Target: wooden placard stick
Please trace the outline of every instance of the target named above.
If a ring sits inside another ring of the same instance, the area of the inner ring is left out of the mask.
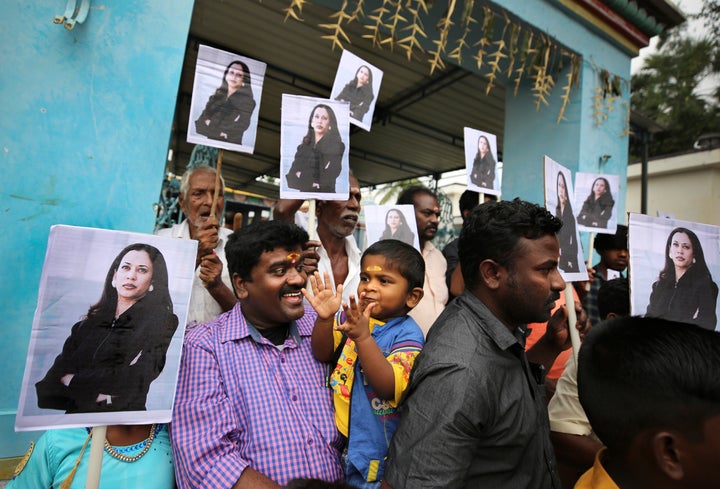
[[[310,199],[308,203],[309,203],[308,212],[308,229],[307,229],[309,236],[309,240],[316,240],[317,231],[316,230],[316,199]]]
[[[211,213],[211,217],[217,217],[220,222],[220,216],[215,216],[216,208],[219,197],[219,194],[221,190],[224,192],[224,189],[219,188],[221,187],[220,182],[221,182],[220,178],[222,165],[223,149],[219,149],[216,170],[215,185],[215,189],[212,204]]]
[[[579,333],[576,327],[577,320],[577,316],[575,308],[575,302],[573,292],[573,286],[571,282],[566,282],[565,297],[568,319],[568,325],[571,342],[573,350],[573,356],[577,362],[577,356],[581,345]]]
[[[592,268],[593,245],[592,245],[594,241],[594,233],[590,231],[588,241],[588,249],[587,266]],[[588,291],[590,290],[592,282],[588,281],[585,286],[585,290]]]
[[[107,426],[95,426],[92,430],[92,436],[91,441],[89,462],[87,475],[85,489],[98,489],[99,485],[101,469],[107,430]]]

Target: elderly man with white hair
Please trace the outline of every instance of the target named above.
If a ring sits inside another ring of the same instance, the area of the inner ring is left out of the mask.
[[[218,314],[232,309],[237,300],[232,290],[232,284],[228,271],[224,248],[231,231],[220,226],[218,220],[224,205],[224,181],[220,176],[220,190],[214,213],[211,207],[215,191],[216,169],[206,165],[200,165],[186,171],[182,178],[179,200],[180,208],[187,217],[184,221],[169,228],[158,230],[157,235],[185,239],[193,239],[198,241],[195,275],[191,295],[186,328],[191,329],[197,325],[213,320]]]

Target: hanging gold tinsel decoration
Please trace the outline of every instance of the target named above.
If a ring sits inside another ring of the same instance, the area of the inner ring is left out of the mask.
[[[451,59],[461,65],[467,52],[475,61],[478,72],[488,80],[484,93],[489,94],[503,72],[516,95],[526,75],[530,77],[532,94],[537,109],[549,105],[549,98],[556,83],[554,74],[560,72],[565,62],[569,63],[561,90],[561,105],[556,122],[566,121],[564,114],[570,103],[573,90],[579,83],[582,58],[557,44],[548,36],[539,34],[515,21],[503,10],[496,11],[497,7],[485,4],[481,7],[482,18],[474,18],[476,0],[463,0],[460,8],[458,0],[448,0],[446,9],[437,22],[435,32],[429,37],[422,20],[427,18],[432,0],[382,0],[379,5],[366,16],[364,0],[343,0],[341,6],[329,16],[330,22],[318,25],[329,32],[321,37],[331,42],[332,50],[352,43],[345,29],[348,24],[363,17],[367,19],[363,27],[367,32],[361,36],[371,41],[374,48],[400,48],[410,61],[415,53],[426,54],[431,74],[445,68],[445,59]],[[621,99],[624,80],[598,68],[599,84],[593,95],[593,118],[596,126],[606,122],[616,101]],[[284,9],[285,19],[291,18],[302,22],[302,11],[306,0],[290,0],[288,7]],[[462,29],[450,48],[450,33],[457,24]],[[495,26],[502,15],[503,26],[500,35],[495,37]],[[471,38],[479,25],[479,39],[470,47]],[[423,38],[433,44],[433,49],[426,49],[423,44]]]
[[[288,21],[288,18],[292,18],[296,20],[301,22],[303,21],[300,15],[302,13],[302,9],[304,5],[304,0],[291,0],[290,5],[284,9],[285,15],[284,21]]]
[[[447,8],[444,14],[438,22],[437,27],[439,34],[439,38],[432,41],[432,43],[436,45],[435,49],[428,52],[430,56],[430,73],[432,74],[437,69],[442,69],[446,66],[443,59],[448,39],[449,31],[453,24],[451,19],[455,9],[457,0],[450,0]]]
[[[319,27],[329,29],[332,33],[332,34],[321,36],[322,39],[332,40],[332,49],[334,50],[336,46],[340,49],[343,49],[343,45],[342,41],[343,39],[350,44],[350,40],[342,26],[345,21],[349,22],[352,16],[344,12],[348,4],[348,0],[344,0],[341,9],[329,16],[331,19],[335,19],[336,22],[332,24],[319,24]]]
[[[405,51],[409,62],[415,49],[421,52],[423,49],[418,36],[426,38],[422,21],[420,17],[421,13],[428,14],[427,6],[425,0],[415,2],[416,6],[412,6],[412,2],[408,2],[407,8],[411,16],[411,20],[408,26],[401,30],[410,32],[407,36],[397,41],[397,45]]]
[[[500,64],[500,60],[508,56],[502,52],[506,49],[505,36],[508,28],[511,24],[511,20],[504,10],[503,13],[505,24],[499,40],[493,42],[493,45],[497,46],[497,49],[492,53],[489,56],[491,60],[488,64],[490,67],[490,72],[486,77],[488,81],[485,93],[487,95],[494,86],[497,74],[501,71]]]
[[[481,38],[474,46],[480,46],[476,54],[473,58],[476,62],[478,71],[482,69],[484,58],[486,52],[485,50],[488,45],[490,45],[493,35],[495,14],[489,7],[485,6],[483,8],[483,19]]]

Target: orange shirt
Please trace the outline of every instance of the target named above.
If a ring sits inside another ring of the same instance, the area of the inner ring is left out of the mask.
[[[564,351],[559,354],[550,370],[547,374],[547,378],[554,379],[558,379],[562,374],[564,367],[572,352],[572,348]],[[546,332],[547,322],[542,323],[531,323],[526,326],[531,329],[531,333],[526,339],[526,350],[530,349]],[[566,304],[564,290],[560,294],[560,299],[556,303],[555,307],[552,311],[553,315],[557,309]],[[579,301],[576,291],[572,288],[575,301]]]

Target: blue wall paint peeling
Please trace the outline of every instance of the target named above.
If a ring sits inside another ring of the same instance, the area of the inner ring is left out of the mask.
[[[154,221],[153,205],[159,194],[193,4],[192,0],[127,1],[93,5],[85,23],[70,31],[52,22],[63,6],[46,2],[9,2],[0,21],[0,43],[7,48],[0,55],[0,90],[3,94],[3,116],[0,120],[0,163],[4,174],[0,186],[0,222],[4,235],[0,243],[0,254],[7,261],[0,278],[0,310],[5,332],[0,362],[6,381],[0,391],[0,458],[24,453],[27,439],[38,434],[14,434],[13,425],[50,225],[58,223],[151,233]]]

